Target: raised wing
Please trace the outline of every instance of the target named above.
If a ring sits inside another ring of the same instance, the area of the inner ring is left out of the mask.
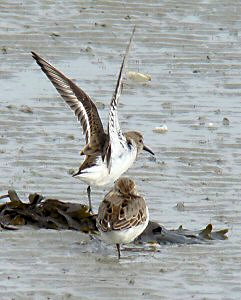
[[[116,86],[110,105],[109,119],[108,128],[108,132],[110,140],[111,154],[109,163],[107,160],[107,163],[110,171],[111,165],[111,159],[115,154],[120,153],[123,151],[125,151],[126,139],[122,133],[119,123],[117,111],[117,107],[118,103],[122,90],[123,79],[125,66],[127,64],[128,56],[132,40],[134,35],[135,30],[134,26],[131,37],[124,56],[123,59],[118,78]]]
[[[103,137],[105,137],[103,126],[98,113],[97,109],[95,105],[88,95],[71,80],[41,57],[37,54],[35,52],[31,52],[33,57],[46,75],[55,87],[59,93],[65,101],[74,112],[75,115],[80,122],[81,123],[86,140],[86,144],[90,144],[97,145],[103,144]]]

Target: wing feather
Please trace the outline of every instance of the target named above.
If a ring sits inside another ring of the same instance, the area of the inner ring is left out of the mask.
[[[124,55],[117,82],[115,90],[113,94],[112,99],[110,105],[109,119],[108,126],[108,132],[110,140],[111,148],[111,157],[113,157],[116,153],[120,153],[121,151],[125,151],[126,139],[121,130],[119,123],[117,111],[117,107],[118,103],[122,90],[124,72],[125,66],[126,66],[131,45],[135,30],[134,26],[130,40],[126,49],[125,55]],[[111,161],[107,163],[110,171],[110,169],[109,164],[111,167]]]
[[[33,51],[32,54],[33,57],[54,86],[65,101],[74,112],[74,113],[81,125],[86,139],[86,144],[93,144],[98,145],[105,135],[102,123],[99,116],[96,106],[88,95],[71,80],[41,57]]]
[[[100,205],[98,213],[97,223],[99,228],[104,232],[115,230],[123,230],[143,224],[147,218],[147,210],[144,198],[139,196],[134,199],[127,201],[125,207],[122,206],[123,201],[123,197],[116,196],[112,191],[105,196],[105,198]]]

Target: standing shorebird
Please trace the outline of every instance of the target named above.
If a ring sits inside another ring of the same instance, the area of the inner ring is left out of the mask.
[[[121,94],[123,79],[123,74],[135,29],[134,28],[122,62],[116,86],[110,105],[109,119],[107,132],[105,132],[95,104],[88,95],[71,80],[41,57],[33,51],[32,54],[33,57],[65,101],[70,107],[81,124],[85,135],[86,145],[79,154],[87,156],[80,166],[78,172],[72,175],[88,184],[87,192],[89,203],[89,210],[92,211],[90,192],[91,192],[90,186],[103,186],[111,184],[116,180],[133,164],[141,150],[147,151],[153,155],[155,154],[143,143],[143,137],[141,133],[136,131],[129,131],[123,134],[118,121],[117,106]]]
[[[115,183],[114,187],[104,198],[99,207],[97,219],[97,227],[101,233],[102,237],[106,240],[116,244],[118,254],[118,258],[120,258],[120,244],[130,243],[144,231],[148,224],[149,218],[148,208],[143,197],[140,196],[137,192],[135,182],[129,178],[121,177]]]

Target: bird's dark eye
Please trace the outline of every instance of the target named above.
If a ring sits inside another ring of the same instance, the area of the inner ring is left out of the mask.
[[[140,138],[139,143],[143,143],[142,138],[141,140]]]

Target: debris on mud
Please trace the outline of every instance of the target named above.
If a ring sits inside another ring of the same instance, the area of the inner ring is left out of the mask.
[[[78,230],[87,233],[92,233],[97,231],[96,224],[96,216],[89,213],[86,205],[64,202],[54,199],[44,198],[41,194],[35,193],[29,195],[29,203],[25,203],[20,200],[15,190],[9,190],[7,195],[0,196],[0,199],[9,197],[10,201],[0,205],[0,224],[3,229],[13,229],[12,226],[21,225],[32,225],[40,228],[57,229],[55,230],[67,229]]]
[[[0,196],[0,199],[9,198],[10,201],[0,204],[0,228],[7,230],[18,230],[20,225],[29,225],[41,228],[61,230],[75,230],[87,233],[97,233],[98,231],[96,224],[96,215],[89,213],[88,208],[86,205],[60,201],[61,200],[46,198],[38,193],[29,194],[28,203],[21,201],[15,190],[9,190],[7,194]],[[185,229],[181,226],[177,229],[169,230],[157,223],[150,221],[144,232],[136,239],[135,243],[182,244],[194,244],[203,242],[209,240],[222,240],[227,239],[227,235],[228,229],[213,231],[212,225],[209,224],[203,229],[195,231]]]
[[[148,74],[143,74],[139,72],[132,71],[128,71],[127,73],[127,77],[131,80],[135,81],[136,82],[144,82],[151,81],[151,76]]]
[[[166,133],[168,132],[168,128],[166,124],[162,124],[164,125],[160,125],[159,127],[155,127],[153,130],[153,132],[158,133],[163,133],[161,134]]]
[[[213,231],[213,227],[212,224],[208,224],[205,228],[200,230],[194,231],[183,228],[181,224],[178,229],[169,230],[155,222],[150,221],[147,228],[145,230],[136,240],[136,242],[147,243],[145,242],[152,243],[150,242],[161,244],[194,244],[201,243],[208,240],[223,240],[228,239],[226,235],[229,229],[224,229],[217,231]]]

